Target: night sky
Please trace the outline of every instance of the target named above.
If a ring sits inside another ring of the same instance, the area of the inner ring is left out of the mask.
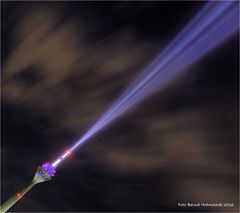
[[[99,117],[121,93],[124,89],[157,55],[205,3],[188,1],[180,2],[57,2],[12,2],[2,1],[1,6],[2,29],[1,46],[2,73],[1,84],[1,121],[1,203],[5,202],[9,197],[23,188],[31,181],[38,166],[45,162],[55,160],[62,152],[73,144]],[[238,130],[239,88],[238,35],[233,38],[191,68],[165,89],[151,97],[103,131],[83,146],[58,168],[56,175],[51,181],[36,186],[19,202],[10,210],[14,212],[24,212],[141,211],[238,211],[238,166],[239,142]],[[225,202],[234,203],[234,208],[193,208],[183,209],[176,206],[180,202]]]

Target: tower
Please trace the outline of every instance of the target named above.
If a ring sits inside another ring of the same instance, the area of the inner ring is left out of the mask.
[[[55,168],[48,162],[38,167],[34,177],[30,184],[22,190],[14,195],[1,206],[0,211],[2,213],[4,213],[9,209],[19,200],[34,186],[39,183],[51,180],[55,173]]]

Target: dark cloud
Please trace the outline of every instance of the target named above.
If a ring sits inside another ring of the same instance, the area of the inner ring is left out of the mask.
[[[142,2],[137,4],[132,2],[57,2],[3,2],[2,69],[2,202],[27,184],[31,179],[38,165],[45,161],[54,159],[81,136],[107,108],[121,92],[144,68],[164,46],[202,4],[194,2]],[[37,186],[11,210],[19,212],[84,211],[186,211],[177,207],[177,202],[232,202],[236,205],[233,209],[220,208],[189,209],[196,211],[233,211],[238,209],[238,64],[238,40],[234,39],[196,66],[163,91],[151,97],[142,104],[101,133],[75,153],[72,158],[59,168],[56,177],[50,182]]]

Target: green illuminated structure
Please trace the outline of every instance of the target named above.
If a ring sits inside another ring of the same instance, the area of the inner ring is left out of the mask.
[[[0,207],[0,211],[1,213],[5,213],[7,211],[19,200],[34,186],[39,183],[51,180],[51,177],[54,176],[55,170],[55,169],[50,163],[46,163],[41,166],[39,166],[37,170],[33,179],[30,184],[21,191],[15,194]]]

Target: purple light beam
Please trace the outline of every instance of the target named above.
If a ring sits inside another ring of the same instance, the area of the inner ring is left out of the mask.
[[[239,20],[238,18],[239,10],[237,1],[213,1],[207,3],[189,23],[173,40],[163,51],[145,70],[122,94],[88,131],[69,149],[70,153],[74,151],[81,145],[86,142],[97,133],[138,104],[151,95],[162,89],[172,81],[178,77],[191,66],[195,63],[200,61],[204,57],[228,40],[232,38],[239,30]],[[55,168],[65,160],[60,157],[52,163]]]

